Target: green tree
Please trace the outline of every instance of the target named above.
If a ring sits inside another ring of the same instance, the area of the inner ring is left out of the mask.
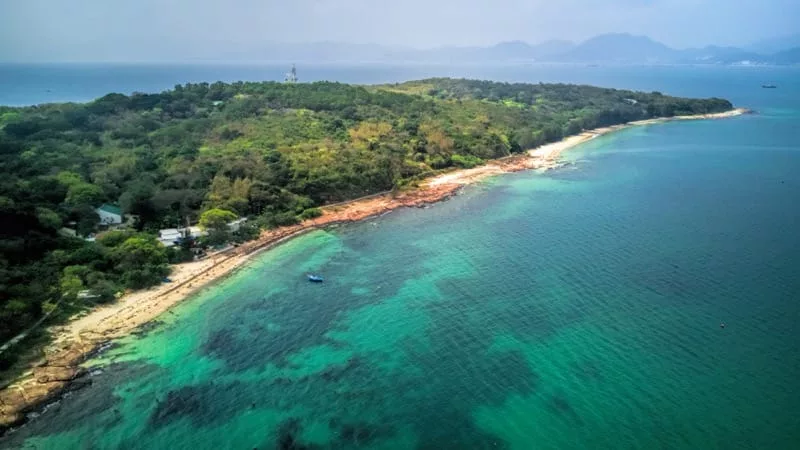
[[[228,230],[228,223],[229,223],[237,219],[237,215],[230,211],[217,208],[213,208],[202,213],[200,217],[199,225],[204,229],[210,232],[213,231]]]
[[[156,189],[154,183],[148,179],[139,180],[129,185],[125,192],[120,196],[119,201],[123,211],[127,214],[131,214],[138,217],[138,224],[144,224],[156,221],[158,213],[154,204],[153,199]]]
[[[148,235],[140,234],[129,238],[112,250],[112,256],[115,262],[115,267],[127,288],[138,289],[156,284],[169,274],[168,257],[166,248],[153,237]]]
[[[104,279],[100,279],[90,285],[90,290],[92,294],[98,296],[97,300],[104,303],[114,300],[117,296],[120,290],[118,286],[111,281]]]
[[[69,212],[69,218],[76,222],[76,230],[79,236],[86,236],[93,232],[100,220],[99,216],[93,207],[87,204],[72,207]]]
[[[231,240],[231,233],[227,224],[237,219],[237,215],[230,211],[217,208],[214,208],[206,211],[201,215],[199,225],[208,232],[204,240],[207,244],[216,246],[223,244]]]
[[[300,220],[306,220],[316,218],[322,216],[323,212],[320,208],[308,208],[310,209],[306,209],[298,216]]]
[[[74,273],[70,273],[65,270],[60,280],[60,291],[65,298],[71,301],[76,300],[78,293],[85,287],[79,276]]]
[[[67,171],[63,171],[56,174],[56,179],[62,184],[68,188],[79,184],[83,184],[84,182],[81,176],[75,172]]]
[[[69,187],[66,199],[67,204],[75,206],[78,205],[98,205],[102,200],[104,195],[102,189],[98,186],[86,183],[79,183]]]
[[[218,174],[213,178],[207,197],[207,199],[210,206],[215,207],[222,205],[232,196],[233,190],[232,184],[230,179],[224,175]]]
[[[13,212],[16,206],[14,200],[6,196],[0,196],[0,212]]]
[[[60,216],[55,212],[47,208],[39,207],[36,211],[38,220],[41,225],[46,228],[53,230],[57,230],[61,227],[62,223]]]
[[[126,230],[113,230],[102,234],[97,238],[96,242],[106,247],[112,248],[120,245],[127,241],[129,238],[133,237],[134,233],[130,231]]]
[[[166,249],[154,237],[140,234],[127,239],[121,244],[114,248],[114,256],[117,262],[117,267],[123,272],[150,265],[159,265],[167,263]]]

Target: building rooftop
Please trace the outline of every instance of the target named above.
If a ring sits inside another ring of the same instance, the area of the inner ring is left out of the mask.
[[[122,211],[120,207],[108,204],[104,204],[97,208],[98,209],[110,214],[122,215]]]
[[[172,229],[163,229],[159,230],[159,234],[160,238],[166,238],[181,237],[183,231],[175,228],[170,228]]]

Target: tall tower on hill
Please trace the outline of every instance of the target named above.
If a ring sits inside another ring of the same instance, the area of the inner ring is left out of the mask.
[[[285,76],[285,82],[288,83],[297,83],[298,81],[296,67],[293,63],[290,73],[289,71]]]

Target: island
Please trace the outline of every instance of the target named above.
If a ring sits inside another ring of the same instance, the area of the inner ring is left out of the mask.
[[[690,99],[665,95],[578,85],[505,83],[454,79],[430,79],[390,85],[358,86],[328,82],[309,83],[242,82],[185,84],[159,94],[110,94],[86,104],[50,104],[20,108],[0,107],[0,222],[0,366],[5,381],[0,396],[0,427],[20,423],[29,409],[82,382],[78,364],[104,343],[150,321],[199,287],[241,265],[252,254],[312,228],[368,217],[401,206],[417,206],[447,198],[462,185],[493,174],[526,169],[555,167],[560,151],[621,127],[667,120],[725,117],[743,112],[722,98]]]

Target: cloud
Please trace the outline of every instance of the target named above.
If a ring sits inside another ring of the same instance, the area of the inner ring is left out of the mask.
[[[250,48],[270,41],[289,42],[335,41],[417,47],[433,47],[445,45],[485,45],[508,40],[541,41],[554,38],[580,40],[605,32],[629,32],[648,35],[676,47],[711,44],[739,44],[765,37],[796,32],[795,18],[800,16],[800,2],[793,0],[765,0],[761,2],[722,0],[416,0],[391,1],[369,0],[73,0],[0,0],[0,59],[25,59],[132,60],[173,58],[195,54],[206,54],[233,47]]]

